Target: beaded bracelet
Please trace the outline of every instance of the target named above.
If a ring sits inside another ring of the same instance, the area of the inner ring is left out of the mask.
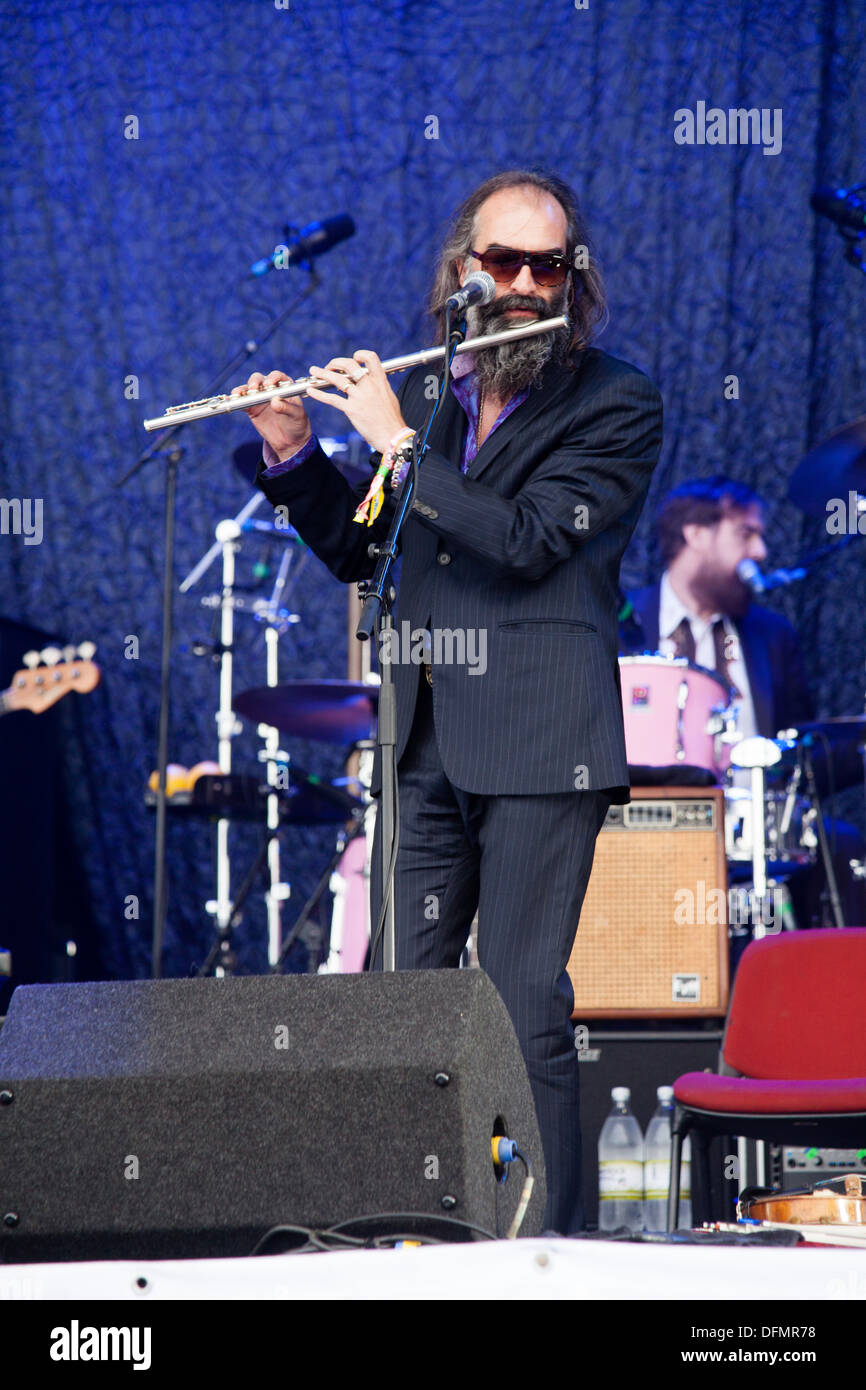
[[[414,430],[404,427],[394,435],[387,445],[382,457],[382,460],[372,479],[366,495],[354,514],[354,521],[371,526],[381,509],[384,501],[384,481],[393,468],[397,452],[414,434]]]
[[[394,452],[394,464],[391,471],[391,486],[393,490],[397,489],[406,477],[408,470],[412,463],[414,431],[397,446]]]

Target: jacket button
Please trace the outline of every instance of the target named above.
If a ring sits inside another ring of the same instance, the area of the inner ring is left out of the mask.
[[[447,565],[451,562],[452,556],[447,552],[444,551],[437,554],[437,562],[441,565]]]

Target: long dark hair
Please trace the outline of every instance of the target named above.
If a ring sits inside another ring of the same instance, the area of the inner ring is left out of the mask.
[[[508,188],[530,187],[554,197],[563,209],[567,219],[566,254],[570,263],[578,246],[587,246],[589,265],[584,269],[573,269],[570,277],[567,310],[572,327],[569,353],[582,352],[589,344],[595,331],[607,322],[607,303],[601,270],[591,248],[586,227],[574,191],[564,181],[553,175],[533,170],[517,169],[497,174],[480,185],[465,199],[455,214],[441,253],[429,299],[429,310],[436,324],[437,340],[441,342],[444,331],[443,307],[446,300],[460,285],[456,262],[466,257],[473,243],[476,214],[481,206],[491,195]]]

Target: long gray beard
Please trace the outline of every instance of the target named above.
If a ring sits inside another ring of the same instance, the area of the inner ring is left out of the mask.
[[[476,378],[481,389],[504,401],[538,382],[546,365],[552,361],[563,362],[567,357],[570,331],[567,327],[482,350],[474,354]],[[561,301],[550,304],[538,298],[512,295],[486,305],[471,307],[467,312],[467,336],[480,336],[516,327],[515,322],[507,318],[506,310],[518,307],[532,309],[539,318],[556,317],[564,311],[567,289],[563,287]]]

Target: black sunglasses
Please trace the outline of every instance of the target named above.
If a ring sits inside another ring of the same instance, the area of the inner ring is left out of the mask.
[[[482,253],[470,249],[469,254],[480,261],[483,271],[491,275],[497,284],[511,283],[519,274],[524,265],[528,265],[537,284],[541,287],[555,287],[564,284],[570,268],[566,255],[559,253],[534,253],[504,248],[491,248]]]

